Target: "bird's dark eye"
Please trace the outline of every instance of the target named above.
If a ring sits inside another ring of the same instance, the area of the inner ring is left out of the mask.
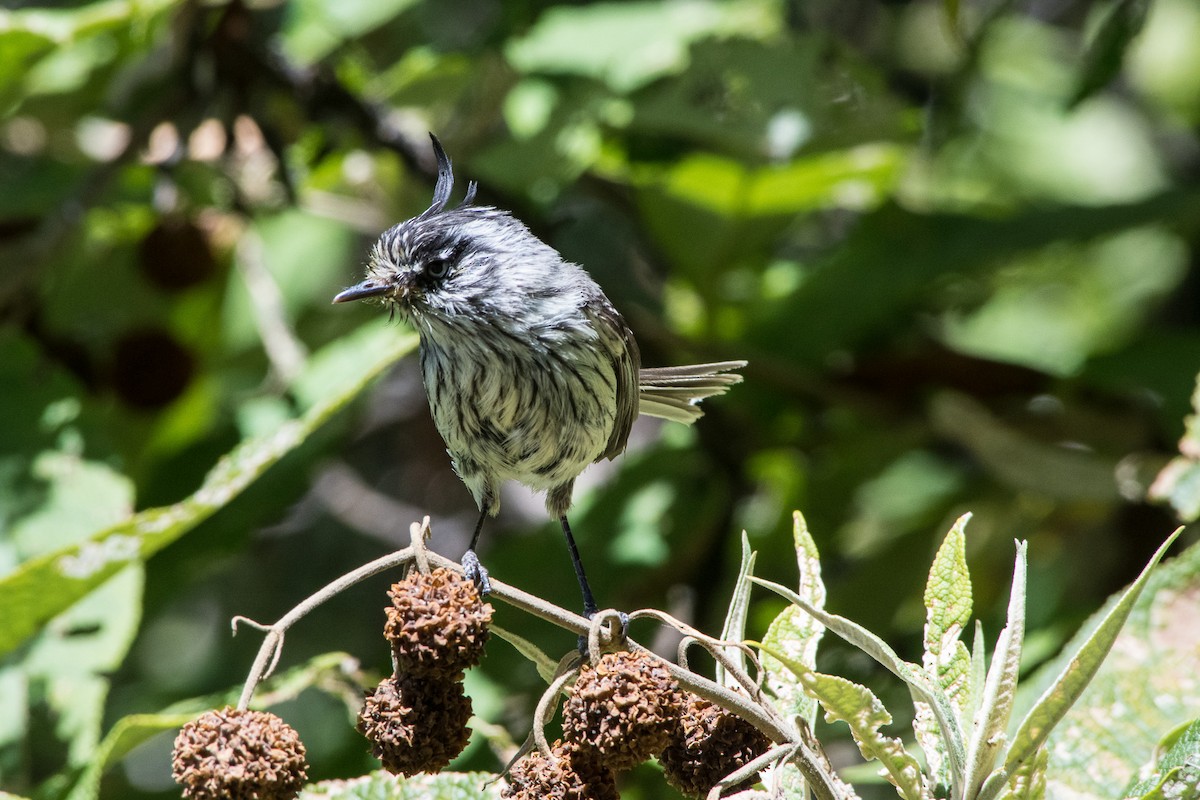
[[[450,263],[448,259],[435,259],[426,263],[425,272],[429,277],[436,279],[441,279],[445,277],[449,271]]]

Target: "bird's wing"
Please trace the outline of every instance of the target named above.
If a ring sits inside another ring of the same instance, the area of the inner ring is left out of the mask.
[[[610,359],[615,378],[615,400],[616,406],[614,422],[606,447],[600,458],[612,459],[624,451],[633,422],[639,412],[639,389],[640,351],[633,335],[620,314],[602,295],[600,301],[589,303],[584,311],[600,335],[600,344]]]

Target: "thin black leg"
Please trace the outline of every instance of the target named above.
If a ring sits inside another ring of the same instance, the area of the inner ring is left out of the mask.
[[[488,512],[486,506],[481,512],[470,543],[460,562],[463,568],[465,577],[473,581],[483,596],[490,594],[491,588],[487,570],[482,565],[475,551]]]
[[[589,619],[595,615],[598,609],[588,582],[582,562],[566,516],[562,515],[560,521],[583,598],[583,615]]]

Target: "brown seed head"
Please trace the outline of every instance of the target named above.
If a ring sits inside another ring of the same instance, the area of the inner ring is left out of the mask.
[[[683,702],[677,682],[659,661],[644,653],[618,652],[603,655],[596,665],[582,668],[566,703],[563,714],[563,738],[577,748],[594,750],[609,768],[617,772],[629,769],[661,752],[669,742]]]
[[[514,800],[620,800],[613,772],[601,764],[593,752],[577,749],[558,741],[550,748],[556,760],[547,760],[537,748],[526,754],[513,765],[508,775],[508,786],[502,790],[502,797]]]
[[[769,750],[770,741],[765,735],[743,719],[696,695],[688,693],[686,708],[676,735],[659,757],[668,783],[685,794],[703,798],[722,779]],[[737,786],[736,790],[748,788],[754,783],[751,779]]]
[[[406,676],[402,679],[390,678],[384,680],[366,700],[358,718],[357,728],[372,743],[372,753],[390,773],[409,776],[422,772],[437,772],[443,768],[466,747],[470,734],[467,724],[472,712],[471,701],[464,693],[460,683],[444,680],[426,680]]]
[[[191,800],[216,800],[221,797],[239,800],[290,800],[298,795],[306,779],[305,749],[296,731],[272,713],[227,708],[217,711],[210,711],[183,726],[174,743],[172,769],[174,780],[183,786],[183,796]]]
[[[493,612],[492,605],[483,603],[475,583],[450,570],[439,568],[426,575],[415,571],[403,580],[393,585],[389,593],[393,605],[387,611],[385,635],[391,643],[398,671],[403,674],[458,678],[465,669],[479,663],[489,633],[488,628]]]

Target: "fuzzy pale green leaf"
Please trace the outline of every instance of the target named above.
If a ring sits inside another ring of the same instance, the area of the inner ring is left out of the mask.
[[[971,583],[965,556],[965,526],[971,515],[965,513],[956,522],[943,540],[929,571],[923,599],[926,610],[922,664],[930,679],[946,693],[956,713],[953,722],[957,727],[959,737],[965,739],[969,717],[970,691],[970,655],[961,639],[962,633],[970,618],[973,604]],[[951,778],[942,729],[926,704],[918,701],[913,730],[926,756],[930,771],[937,783],[948,784]]]
[[[965,749],[961,736],[956,736],[957,726],[952,724],[954,709],[944,692],[930,681],[922,668],[901,659],[889,645],[873,633],[852,621],[817,608],[787,587],[754,577],[752,580],[784,597],[813,617],[831,631],[875,660],[903,681],[912,693],[914,700],[928,704],[938,724],[949,733],[945,736],[952,780],[961,781],[965,764]]]
[[[1014,772],[1002,796],[1002,800],[1043,800],[1046,796],[1046,775],[1048,756],[1047,751],[1043,748]]]
[[[777,699],[777,709],[786,716],[801,716],[810,726],[815,722],[817,705],[815,700],[799,689],[795,674],[769,653],[777,652],[810,669],[815,669],[817,650],[825,628],[821,623],[798,606],[790,604],[771,622],[763,638],[763,643],[768,652],[763,655],[763,667],[766,673],[766,685]],[[799,580],[797,594],[815,608],[824,609],[826,591],[821,575],[819,553],[802,515],[797,510],[793,515],[793,535],[799,570]]]
[[[1126,795],[1144,800],[1197,800],[1200,796],[1200,720],[1187,726],[1183,731],[1172,734],[1170,745],[1164,745],[1166,751],[1153,767],[1153,771]]]
[[[737,578],[726,615],[720,638],[724,641],[740,641],[745,638],[745,631],[752,586],[749,579],[753,574],[756,555],[750,548],[747,534],[743,530],[741,558]],[[731,682],[723,665],[718,662],[715,672],[717,682],[730,687]],[[744,671],[746,664],[745,654],[740,650],[734,650],[728,654],[737,666]]]
[[[1186,725],[1200,717],[1200,673],[1195,669],[1200,648],[1200,586],[1200,545],[1194,545],[1154,570],[1110,652],[1088,688],[1048,738],[1049,766],[1047,776],[1049,796],[1111,800],[1114,786],[1125,786],[1143,772],[1155,753],[1171,745],[1164,741],[1164,732]],[[1019,718],[1045,691],[1120,598],[1115,596],[1085,624],[1059,656],[1022,681],[1018,694]]]
[[[969,692],[968,680],[971,656],[961,638],[972,613],[972,588],[965,555],[965,527],[971,515],[965,513],[955,523],[945,538],[935,557],[928,576],[924,594],[926,613],[923,664],[933,680],[943,689],[959,711],[962,720]]]
[[[769,653],[793,673],[799,682],[824,708],[827,722],[843,721],[847,723],[863,757],[880,763],[883,774],[905,800],[927,800],[933,797],[925,783],[919,763],[904,747],[900,740],[883,734],[880,729],[892,722],[892,717],[878,698],[867,688],[840,677],[819,673],[781,653]],[[764,646],[764,652],[771,652]]]
[[[1018,680],[1025,626],[1027,555],[1026,542],[1018,542],[1016,559],[1005,626],[1000,633],[984,685],[979,708],[975,715],[968,745],[966,796],[973,797],[990,773],[1007,740],[1006,733],[1012,710]]]
[[[1012,739],[1012,744],[1002,765],[984,783],[979,796],[983,800],[998,796],[1015,770],[1043,746],[1052,729],[1063,719],[1069,709],[1079,698],[1097,671],[1115,641],[1155,566],[1182,531],[1181,527],[1175,531],[1154,554],[1140,575],[1099,622],[1086,640],[1075,650],[1066,666],[1029,712]]]
[[[817,701],[802,689],[794,672],[771,656],[769,652],[781,652],[793,661],[811,669],[815,668],[818,646],[824,630],[823,625],[796,605],[789,605],[770,624],[763,638],[762,664],[766,677],[766,686],[774,697],[777,710],[787,718],[801,717],[811,728],[815,722],[818,706]],[[821,575],[819,552],[800,511],[793,511],[793,539],[797,557],[799,576],[797,593],[816,608],[825,608],[826,591]],[[780,781],[786,792],[797,795],[802,791],[803,779],[796,765],[786,764],[781,769]]]
[[[377,771],[361,777],[348,780],[331,780],[311,785],[302,791],[297,800],[500,800],[501,785],[494,774],[479,772],[472,773],[444,772],[435,775],[423,774],[407,778],[400,778],[384,771]]]

